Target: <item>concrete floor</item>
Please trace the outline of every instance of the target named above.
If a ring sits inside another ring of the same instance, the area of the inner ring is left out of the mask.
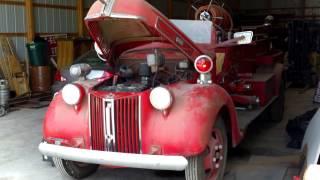
[[[293,175],[298,175],[301,167],[301,155],[299,150],[287,148],[286,146],[290,139],[285,130],[288,120],[292,119],[299,115],[303,114],[307,111],[320,106],[312,103],[312,101],[314,94],[314,89],[303,91],[300,89],[288,89],[286,92],[286,103],[285,107],[284,118],[281,123],[274,124],[263,121],[254,122],[253,126],[249,128],[249,129],[244,140],[236,150],[229,156],[228,169],[226,173],[225,179],[230,180],[244,180],[248,179],[263,180],[291,180]]]
[[[284,121],[279,124],[267,124],[260,122],[248,131],[245,141],[235,150],[230,154],[225,179],[230,180],[246,180],[250,179],[261,180],[276,180],[289,179],[294,174],[298,173],[297,157],[298,151],[286,148],[288,141],[288,137],[284,129],[288,119],[290,119],[315,107],[312,103],[312,98],[315,90],[309,90],[301,94],[295,89],[288,89],[286,96],[287,101]],[[24,109],[12,112],[4,117],[0,118],[0,180],[55,180],[64,179],[55,168],[48,163],[42,161],[41,156],[37,149],[38,144],[41,140],[41,135],[42,119],[46,109]],[[110,170],[101,168],[95,175],[91,176],[88,180],[110,179],[123,180],[139,180],[184,179],[182,173],[173,173],[131,169],[120,169]]]

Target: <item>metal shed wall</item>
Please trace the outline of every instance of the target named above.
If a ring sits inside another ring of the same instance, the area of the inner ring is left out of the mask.
[[[45,7],[46,6],[43,6],[39,7],[35,7],[34,9],[35,25],[35,29],[36,33],[76,33],[77,31],[77,13],[75,8],[74,9],[70,9],[54,8],[49,6]],[[77,3],[77,0],[34,0],[34,3],[40,3],[50,5],[58,5],[62,6],[71,7],[76,7]]]
[[[4,5],[0,5],[0,33],[13,33],[11,34],[7,34],[5,35],[10,36],[13,43],[15,47],[17,54],[19,57],[19,59],[24,59],[26,53],[25,42],[26,44],[26,39],[24,35],[26,31],[25,26],[25,10],[24,6],[13,5],[3,4]],[[24,0],[20,0],[20,2],[22,1]]]
[[[75,35],[78,31],[77,18],[77,8],[76,8],[78,0],[33,0],[34,6],[34,15],[35,33],[42,35],[51,34],[62,34],[66,33]],[[26,36],[27,29],[26,28],[25,5],[25,0],[0,0],[0,35],[4,35],[10,37],[15,47],[18,56],[21,61],[25,60],[27,56],[25,45],[27,41]],[[95,0],[83,0],[84,5],[86,11],[90,6]]]

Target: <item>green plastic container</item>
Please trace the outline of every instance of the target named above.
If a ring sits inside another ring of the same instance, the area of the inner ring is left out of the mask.
[[[48,44],[45,42],[33,42],[31,43],[27,43],[27,47],[29,58],[29,59],[31,66],[44,66],[48,65]]]

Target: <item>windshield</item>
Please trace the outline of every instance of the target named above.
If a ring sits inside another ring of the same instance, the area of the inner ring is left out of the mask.
[[[79,64],[84,63],[88,64],[94,69],[103,69],[107,68],[107,65],[100,59],[99,58],[97,55],[96,51],[95,50],[91,50],[89,51],[83,55],[79,57],[75,60],[73,64]]]
[[[158,47],[160,48],[154,47],[148,47],[144,46],[146,47],[140,47],[133,49],[127,51],[123,53],[122,54],[119,58],[120,59],[142,60],[147,59],[147,56],[150,54],[154,54],[155,50],[156,51],[160,53],[168,60],[176,60],[187,59],[187,58],[181,51],[176,48],[170,47]]]

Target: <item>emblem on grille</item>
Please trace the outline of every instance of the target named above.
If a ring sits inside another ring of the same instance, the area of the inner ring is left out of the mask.
[[[107,147],[106,147],[108,151],[114,151],[115,143],[115,132],[114,115],[114,103],[113,99],[107,99],[105,102],[105,134]]]

